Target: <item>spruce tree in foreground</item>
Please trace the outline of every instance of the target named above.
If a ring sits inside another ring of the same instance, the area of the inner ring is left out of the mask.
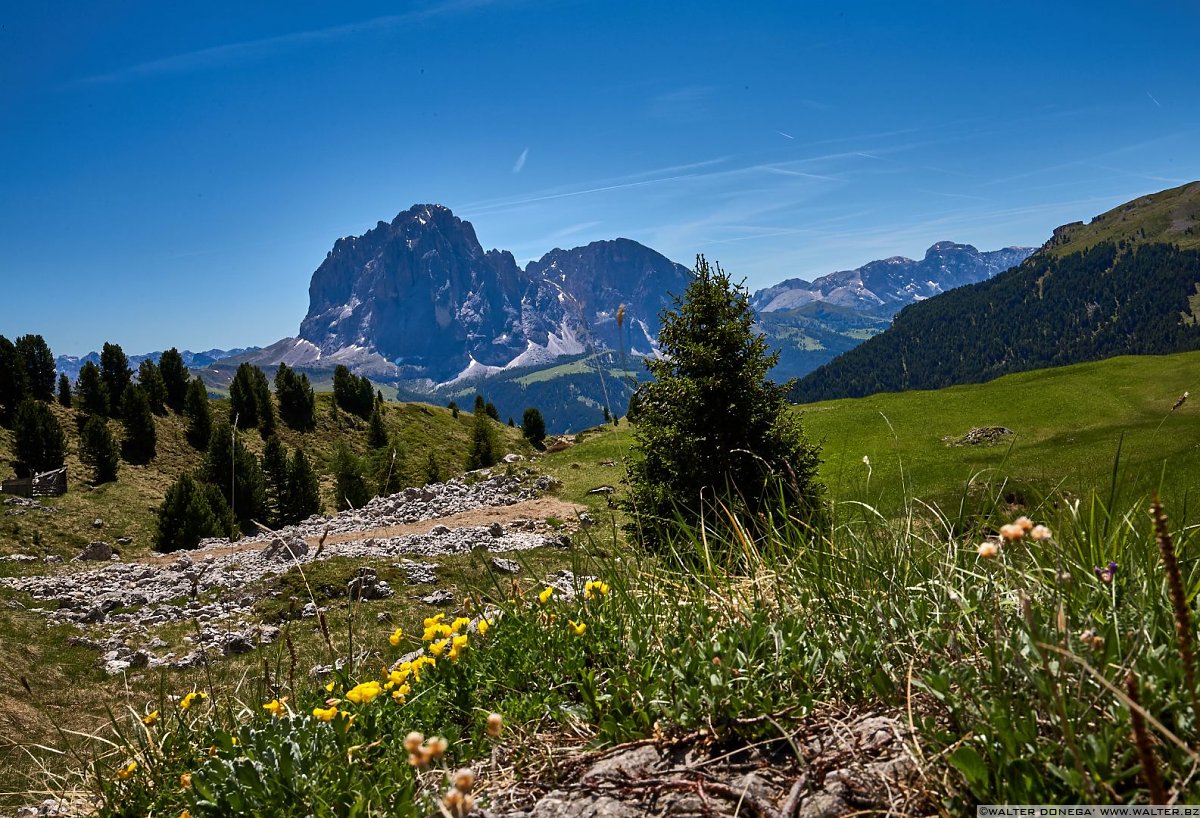
[[[82,462],[91,467],[93,475],[93,484],[100,484],[117,480],[120,458],[119,447],[110,429],[108,420],[100,415],[90,415],[84,423],[81,430],[79,457]]]
[[[130,385],[124,389],[122,401],[122,422],[124,429],[122,445],[122,455],[127,462],[135,464],[146,464],[156,456],[157,440],[154,417],[145,391],[138,385]]]
[[[64,462],[66,451],[66,438],[60,425],[47,405],[31,397],[25,399],[17,408],[13,419],[14,453],[19,465],[18,470],[24,477],[59,468]]]
[[[208,447],[212,426],[211,409],[205,385],[200,378],[196,377],[189,383],[184,404],[184,413],[188,420],[186,436],[191,446],[199,450],[204,450]]]
[[[622,504],[632,518],[627,530],[651,550],[668,550],[680,516],[687,525],[720,525],[719,503],[728,503],[751,533],[764,512],[780,510],[796,518],[818,513],[821,487],[817,479],[819,448],[806,440],[798,418],[785,401],[791,384],[776,385],[766,377],[779,355],[769,354],[763,336],[753,331],[753,317],[747,290],[700,256],[687,289],[663,315],[659,340],[664,356],[645,361],[655,380],[640,386],[636,394],[636,425],[628,479],[629,492]]]
[[[170,487],[164,500],[157,513],[157,529],[154,545],[155,550],[162,552],[196,548],[201,539],[209,537],[233,537],[236,532],[233,516],[223,496],[216,487],[195,479],[190,475],[184,474]]]
[[[70,381],[67,375],[64,373],[59,376],[58,387],[58,401],[61,406],[68,408],[72,407],[72,397]]]

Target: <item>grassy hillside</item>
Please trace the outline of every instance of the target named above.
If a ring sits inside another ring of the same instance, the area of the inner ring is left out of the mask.
[[[1095,217],[1087,224],[1080,222],[1059,227],[1041,252],[1060,257],[1089,249],[1101,243],[1126,243],[1163,242],[1175,244],[1184,249],[1200,249],[1200,181],[1138,198]]]
[[[120,550],[128,554],[144,553],[153,541],[156,509],[177,476],[200,465],[203,455],[192,448],[185,439],[186,419],[172,413],[156,419],[157,455],[148,465],[136,466],[122,462],[117,482],[90,487],[91,471],[79,461],[78,412],[53,404],[53,409],[68,438],[69,492],[49,502],[58,512],[39,516],[35,524],[28,515],[0,516],[0,551],[71,557],[87,542],[100,538],[112,543],[119,537],[131,537],[133,544]],[[433,453],[445,478],[462,472],[468,454],[473,416],[464,411],[455,419],[447,408],[413,403],[385,403],[385,422],[390,435],[396,435],[403,445],[396,466],[406,485],[424,485],[429,452]],[[366,422],[343,411],[334,416],[331,394],[317,394],[317,429],[301,434],[278,423],[278,435],[289,448],[303,447],[320,475],[324,507],[330,512],[335,506],[329,462],[338,441],[345,441],[357,455],[366,454]],[[0,479],[12,477],[12,432],[0,427]],[[530,448],[517,429],[497,425],[504,451],[528,452]],[[256,430],[239,432],[239,439],[260,456],[264,443]],[[214,420],[228,420],[228,401],[212,401]],[[120,423],[111,421],[114,436],[120,439]],[[103,521],[102,530],[92,526],[96,519]]]
[[[802,406],[807,433],[824,443],[823,477],[834,499],[862,498],[893,514],[910,498],[936,503],[953,512],[964,495],[983,498],[985,485],[1008,484],[1001,494],[1031,500],[1059,489],[1077,496],[1093,490],[1106,494],[1113,478],[1114,461],[1120,451],[1118,479],[1123,491],[1144,495],[1156,489],[1179,503],[1200,483],[1200,463],[1194,455],[1200,446],[1200,408],[1192,398],[1173,412],[1171,406],[1186,392],[1200,396],[1200,351],[1164,356],[1134,356],[1006,376],[985,384],[823,402]],[[965,445],[960,442],[973,428],[1004,427],[1013,432],[990,445]]]

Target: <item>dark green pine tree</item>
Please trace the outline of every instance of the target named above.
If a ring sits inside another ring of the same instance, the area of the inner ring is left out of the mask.
[[[63,464],[66,452],[66,438],[60,425],[52,412],[46,404],[28,396],[16,409],[13,420],[14,450],[20,476],[30,476],[58,468]]]
[[[500,419],[497,407],[490,401],[486,403],[485,410],[486,414],[494,421],[499,422]]]
[[[279,405],[279,414],[284,424],[297,431],[306,432],[315,428],[315,396],[306,374],[298,374],[285,364],[280,364],[275,375],[275,395]]]
[[[452,412],[452,418],[457,419],[459,416],[459,407],[455,401],[451,400],[446,407]]]
[[[252,368],[252,382],[258,419],[258,426],[261,436],[265,440],[276,432],[277,419],[269,383],[263,371],[257,367]]]
[[[199,450],[207,449],[211,435],[212,423],[211,409],[206,388],[202,380],[197,376],[189,382],[184,405],[184,414],[187,419],[186,437],[191,446]]]
[[[313,515],[321,513],[322,507],[318,477],[308,458],[301,449],[297,448],[291,460],[285,497],[285,515],[288,524],[299,523]]]
[[[103,346],[100,361],[100,375],[106,389],[110,415],[119,414],[123,406],[123,399],[124,391],[132,382],[132,373],[127,356],[119,345],[106,342]]]
[[[68,376],[64,373],[59,375],[58,384],[58,401],[61,406],[69,409],[72,405],[72,397],[70,381]]]
[[[135,464],[146,464],[156,456],[157,440],[154,417],[145,391],[139,385],[130,385],[124,389],[122,401],[122,423],[124,430],[122,445],[122,455],[127,462]]]
[[[636,396],[637,422],[628,479],[630,489],[624,506],[631,516],[630,534],[652,550],[668,550],[680,516],[688,527],[698,525],[703,513],[707,524],[720,526],[720,519],[712,511],[720,501],[728,504],[751,531],[775,509],[794,517],[819,512],[818,447],[809,443],[785,399],[791,384],[776,385],[766,376],[779,357],[769,353],[763,336],[752,331],[754,318],[746,289],[700,255],[687,290],[661,316],[660,344],[665,356],[646,361],[655,381],[641,385]]]
[[[0,334],[0,425],[10,425],[16,409],[27,396],[27,375],[21,358],[12,342]]]
[[[546,436],[545,422],[541,412],[535,407],[529,407],[523,412],[522,435],[536,447],[541,447]]]
[[[425,469],[425,479],[427,484],[442,483],[442,469],[436,457],[432,451],[428,451]]]
[[[258,369],[248,362],[244,362],[239,366],[229,388],[230,418],[240,430],[256,428],[259,424],[258,396],[253,372]]]
[[[233,427],[223,421],[213,428],[201,473],[203,480],[217,487],[226,500],[244,531],[252,530],[252,520],[261,520],[266,510],[265,480],[258,458],[245,447],[240,437],[235,440]]]
[[[178,350],[174,347],[162,353],[158,363],[158,367],[166,392],[166,405],[177,413],[183,411],[190,380],[190,375]]]
[[[157,513],[157,529],[154,544],[155,550],[163,552],[195,548],[202,539],[210,537],[233,537],[236,532],[234,518],[223,496],[216,487],[197,480],[185,473],[170,487],[164,500]]]
[[[266,515],[268,524],[276,528],[286,524],[287,510],[287,497],[289,474],[289,460],[286,448],[276,435],[272,435],[266,441],[262,461],[262,468],[265,484]]]
[[[110,415],[110,404],[107,389],[102,378],[100,369],[93,362],[89,361],[82,366],[76,385],[76,391],[79,401],[80,408],[87,414],[106,416]]]
[[[497,450],[498,446],[497,437],[493,422],[486,411],[476,411],[473,418],[471,445],[466,466],[468,471],[489,467],[495,464],[498,458]],[[482,399],[478,397],[476,409]]]
[[[336,504],[339,511],[351,508],[362,508],[371,498],[371,493],[364,478],[364,468],[359,458],[355,456],[344,441],[339,441],[332,456],[331,467],[335,482]]]
[[[81,429],[79,457],[81,461],[92,468],[94,485],[115,481],[118,474],[120,459],[119,447],[109,427],[109,422],[103,415],[88,415]]]
[[[161,416],[167,414],[167,394],[166,387],[159,368],[152,360],[147,358],[143,360],[139,366],[137,384],[144,392],[153,413]]]
[[[379,449],[388,445],[388,436],[383,417],[383,412],[382,407],[377,405],[373,410],[368,421],[367,443],[370,448],[375,449]]]
[[[404,459],[403,450],[399,437],[391,438],[390,444],[385,441],[385,445],[374,450],[370,456],[377,496],[387,496],[399,492],[404,486],[403,475]]]
[[[56,379],[56,366],[54,357],[44,339],[41,335],[27,334],[16,339],[14,347],[22,362],[26,375],[26,382],[29,393],[38,400],[49,401],[53,399]]]

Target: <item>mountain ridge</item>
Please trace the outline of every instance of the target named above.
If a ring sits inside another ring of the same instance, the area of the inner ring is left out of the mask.
[[[1143,196],[1098,215],[1088,225],[1078,221],[1055,229],[1050,239],[1022,264],[987,280],[909,306],[898,312],[891,327],[802,378],[792,396],[801,402],[979,382],[1003,375],[1038,368],[1091,361],[1122,354],[1164,354],[1200,348],[1200,181]]]

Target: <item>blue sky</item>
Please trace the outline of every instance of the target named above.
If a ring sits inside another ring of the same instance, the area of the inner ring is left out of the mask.
[[[438,202],[473,222],[483,246],[512,250],[521,264],[550,250],[624,235],[690,266],[699,251],[758,288],[791,276],[812,277],[890,255],[919,255],[936,240],[950,239],[986,248],[1043,242],[1056,224],[1088,218],[1133,197],[1200,178],[1200,99],[1195,42],[1200,6],[1192,2],[784,3],[462,0],[378,3],[112,3],[28,3],[0,14],[0,334],[43,333],[56,353],[81,353],[115,340],[128,351],[264,344],[295,333],[307,307],[307,282],[338,236],[359,234],[415,203]]]

